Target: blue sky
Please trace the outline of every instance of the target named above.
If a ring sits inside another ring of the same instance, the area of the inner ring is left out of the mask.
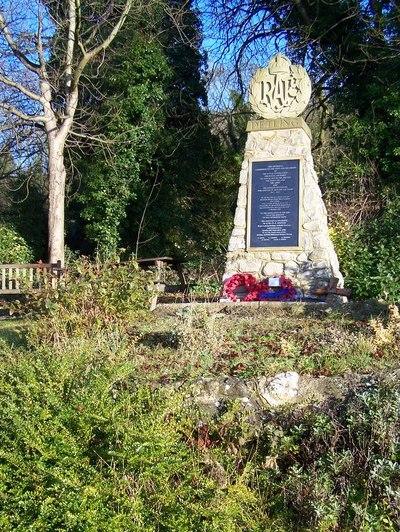
[[[210,75],[208,90],[210,107],[216,110],[222,108],[229,106],[229,94],[231,90],[238,88],[237,78],[234,66],[240,44],[240,40],[227,49],[224,49],[222,55],[221,50],[224,44],[218,32],[217,22],[208,12],[210,3],[206,0],[195,0],[194,4],[199,9],[203,26],[203,49],[207,53],[208,61],[208,71]],[[257,68],[266,65],[271,57],[278,51],[284,51],[276,48],[275,41],[265,39],[265,42],[258,41],[253,47],[249,47],[248,52],[244,57],[241,67],[241,72],[243,79],[244,88],[247,88],[251,76]],[[281,43],[283,48],[285,43]]]

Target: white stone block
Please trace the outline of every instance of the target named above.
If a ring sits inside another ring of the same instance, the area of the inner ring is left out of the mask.
[[[297,262],[291,260],[285,263],[284,268],[285,273],[291,273],[293,274],[298,272],[299,270],[299,266]]]
[[[318,221],[314,220],[314,221],[304,223],[303,226],[304,229],[310,231],[316,231],[320,229],[322,225],[320,221]]]
[[[284,270],[284,266],[283,263],[273,262],[269,262],[264,266],[262,270],[262,274],[266,277],[273,276],[277,276],[282,275]]]
[[[244,238],[231,236],[228,247],[228,251],[233,252],[231,251],[235,251],[246,248],[245,247],[245,245]]]
[[[261,269],[262,265],[262,261],[250,260],[243,259],[239,261],[239,271],[245,273],[247,272],[252,273],[258,273]]]
[[[275,261],[288,261],[292,260],[296,258],[296,253],[288,252],[272,252],[271,255],[272,260]]]
[[[316,249],[320,248],[325,249],[329,249],[331,246],[331,242],[327,233],[327,232],[323,233],[318,233],[313,235],[313,244]]]
[[[317,261],[328,261],[329,259],[329,252],[330,251],[325,248],[317,248],[311,252],[310,256],[310,260],[314,262]]]
[[[241,184],[247,184],[248,180],[248,172],[247,167],[246,169],[242,169],[240,173],[239,182]]]
[[[245,185],[241,185],[239,189],[237,203],[238,206],[242,206],[245,207],[247,203],[247,186]]]
[[[234,236],[239,237],[237,236],[244,237],[245,235],[245,228],[234,227],[234,229],[232,231],[232,236]]]
[[[243,227],[243,229],[246,225],[246,211],[245,207],[238,206],[236,209],[234,221],[234,225],[237,227]]]
[[[296,258],[297,261],[300,262],[307,262],[308,260],[308,254],[307,254],[303,252],[299,254],[298,254]]]

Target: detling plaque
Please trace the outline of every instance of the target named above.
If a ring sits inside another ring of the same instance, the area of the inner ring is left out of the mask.
[[[282,160],[258,161],[252,163],[249,205],[248,248],[298,248],[300,244],[299,226],[300,228],[299,211],[300,187],[300,159],[294,159]]]

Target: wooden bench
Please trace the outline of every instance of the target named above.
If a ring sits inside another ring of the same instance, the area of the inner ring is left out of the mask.
[[[137,259],[138,264],[141,268],[146,269],[155,268],[155,282],[156,292],[151,301],[151,311],[156,307],[159,293],[164,292],[172,293],[177,292],[187,292],[188,286],[183,267],[184,261],[182,260],[166,256],[158,257]],[[172,268],[177,273],[180,283],[179,285],[166,284],[164,278],[167,267]]]
[[[0,295],[14,295],[21,294],[29,290],[39,290],[50,285],[55,288],[63,272],[60,262],[53,264],[38,263],[34,264],[0,264]]]

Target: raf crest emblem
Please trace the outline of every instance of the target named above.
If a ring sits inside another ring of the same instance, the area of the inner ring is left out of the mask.
[[[311,94],[311,81],[305,69],[299,65],[292,65],[289,59],[281,54],[277,54],[272,58],[267,67],[258,69],[251,80],[249,90],[249,100],[253,111],[262,117],[268,119],[297,117],[303,112],[309,101]]]

